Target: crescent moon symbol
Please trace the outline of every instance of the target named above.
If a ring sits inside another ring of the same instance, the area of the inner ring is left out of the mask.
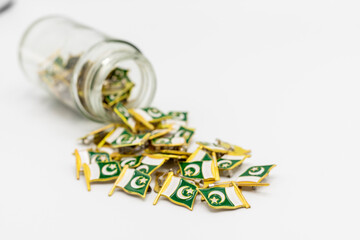
[[[115,164],[109,164],[111,165],[106,165],[101,169],[103,170],[101,170],[104,175],[115,175],[113,174],[117,173],[118,169],[117,169]],[[114,167],[116,168],[112,171],[108,171],[107,168],[109,167]]]
[[[121,135],[118,139],[117,137],[116,142],[117,144],[126,143],[130,143],[134,141],[135,140],[135,136],[130,136],[126,134],[123,134],[125,135]],[[128,139],[125,138],[128,137]]]
[[[216,190],[214,191],[213,191],[208,194],[208,197],[209,199],[212,195],[216,195],[220,196],[221,200],[219,203],[220,204],[224,202],[225,200],[225,195],[221,192]]]
[[[232,164],[233,163],[229,160],[222,160],[218,162],[218,165],[221,167],[222,164],[229,163],[231,166]]]
[[[140,178],[144,178],[141,176],[137,176],[139,177],[135,177],[130,183],[130,186],[135,189],[137,189],[141,188],[145,186],[145,184],[139,185],[135,182]]]
[[[142,170],[146,170],[141,172],[149,173],[147,172],[149,172],[149,166],[145,165],[142,165],[138,167],[137,166],[136,170],[141,171]]]
[[[184,200],[188,199],[192,197],[192,195],[188,196],[184,196],[182,193],[184,190],[190,188],[189,186],[182,186],[184,187],[180,187],[177,192],[176,195],[177,197],[183,200]]]
[[[98,156],[98,154],[97,156],[96,154],[92,156],[90,160],[90,163],[96,162],[96,160]]]
[[[163,116],[161,115],[163,114],[159,111],[157,110],[156,109],[154,113],[154,109],[148,109],[147,113],[151,116],[155,118]]]
[[[251,170],[254,168],[251,168],[248,173],[251,175],[260,175],[265,171],[264,167],[261,167],[260,170],[256,171]]]
[[[122,160],[120,165],[122,166],[120,167],[124,167],[128,162],[130,166],[133,166],[135,163],[136,162],[136,158],[125,158],[127,159]],[[130,162],[132,163],[129,163]]]
[[[184,168],[184,172],[185,171],[191,168],[194,169],[194,173],[191,174],[191,176],[195,176],[199,174],[200,170],[200,167],[198,165],[194,164],[191,164],[187,166]]]

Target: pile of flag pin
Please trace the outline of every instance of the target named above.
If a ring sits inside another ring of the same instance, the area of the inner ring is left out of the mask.
[[[240,167],[243,162],[250,157],[250,150],[246,150],[238,146],[219,140],[213,143],[191,141],[196,130],[187,126],[188,118],[187,112],[170,112],[166,114],[154,107],[134,109],[127,109],[120,101],[112,108],[124,124],[111,124],[94,131],[80,138],[82,144],[87,145],[87,149],[75,150],[77,180],[83,174],[89,191],[93,183],[100,182],[109,182],[113,185],[109,190],[110,197],[116,189],[121,189],[126,193],[136,195],[144,198],[151,189],[150,184],[153,178],[155,182],[153,189],[157,194],[154,202],[154,206],[162,195],[175,204],[180,205],[192,210],[198,193],[200,193],[202,202],[206,201],[209,206],[216,209],[233,209],[250,207],[243,194],[242,189],[268,185],[270,184],[261,182],[275,165],[269,165],[253,166],[243,170],[241,174],[230,181],[221,181],[221,176],[233,177],[233,169]]]
[[[79,55],[64,57],[58,52],[54,52],[41,66],[41,70],[38,74],[41,81],[47,85],[49,90],[62,101],[68,105],[72,105],[71,83],[73,76],[75,67],[81,56]],[[102,90],[102,99],[104,110],[113,113],[113,106],[118,103],[125,104],[128,102],[132,90],[135,85],[129,78],[127,69],[115,68],[108,75],[104,80]],[[84,98],[84,94],[81,89],[83,89],[85,84],[88,73],[93,64],[92,62],[88,61],[82,67],[77,81],[78,95],[81,102],[85,102]]]

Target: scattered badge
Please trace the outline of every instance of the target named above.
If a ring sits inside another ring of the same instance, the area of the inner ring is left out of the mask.
[[[179,162],[179,164],[182,176],[186,178],[194,179],[215,180],[216,176],[214,162],[212,161],[196,161],[192,162]]]
[[[114,180],[119,176],[120,172],[120,167],[118,163],[116,162],[97,162],[89,164],[84,163],[83,165],[85,177],[87,185],[88,191],[90,191],[91,190],[90,183],[95,182],[102,182]]]
[[[249,168],[239,176],[236,180],[236,182],[244,182],[255,183],[259,183],[269,174],[270,170],[276,166],[277,165],[263,165],[261,166],[254,166]]]
[[[119,103],[116,104],[114,108],[114,111],[121,119],[131,130],[134,134],[136,132],[135,127],[136,123],[135,121],[128,111],[124,106],[123,104],[119,102]]]
[[[150,175],[164,163],[167,159],[167,158],[148,155],[147,155],[143,157],[140,164],[136,169],[137,170]]]
[[[121,157],[120,161],[119,159],[120,167],[123,168],[127,165],[131,168],[135,168],[140,165],[141,161],[142,155],[137,155],[139,156],[133,156]]]
[[[245,159],[249,157],[249,155],[235,155],[231,153],[224,155],[218,159],[217,158],[218,168],[221,170],[230,170],[235,168],[241,164],[245,161]]]
[[[198,193],[197,188],[196,186],[185,180],[179,177],[175,177],[172,172],[170,172],[162,187],[158,193],[158,194],[153,204],[156,205],[158,201],[160,196],[164,196],[170,200],[172,202],[178,205],[184,206],[189,209],[192,210],[193,208],[197,193]]]
[[[233,183],[233,186],[227,187],[215,187],[202,189],[198,189],[200,193],[205,199],[209,206],[216,209],[227,209],[246,208],[250,208],[250,206],[242,194],[241,190],[237,187],[235,183]]]
[[[205,151],[201,148],[203,147],[200,147],[196,149],[195,152],[192,153],[186,161],[186,162],[203,161],[207,161],[212,160],[211,156]]]
[[[234,181],[231,177],[239,167],[241,171],[242,164],[250,155],[250,151],[233,144],[218,140],[214,143],[208,142],[196,142],[192,140],[196,130],[188,126],[188,112],[172,111],[166,114],[155,107],[128,109],[129,101],[134,84],[129,77],[128,69],[115,68],[106,78],[102,90],[102,103],[104,110],[110,112],[116,122],[96,130],[80,138],[82,144],[86,145],[87,150],[75,150],[76,164],[76,176],[79,180],[80,172],[84,173],[88,191],[91,191],[91,183],[98,182],[111,182],[113,185],[109,193],[110,197],[116,189],[120,189],[124,192],[144,198],[150,190],[151,174],[155,174],[154,192],[158,193],[153,203],[155,206],[161,196],[165,197],[173,203],[192,210],[199,192],[203,202],[216,209],[227,209],[246,208],[250,207],[240,190],[249,187],[267,186],[270,184],[261,182],[275,165],[254,166],[241,173]],[[67,60],[58,55],[51,58],[49,67],[41,73],[42,80],[51,85],[70,86],[71,74],[79,56],[73,56]],[[82,80],[87,72],[85,68],[80,78],[79,85],[84,84]],[[60,87],[54,90],[58,94],[70,94],[70,92],[62,92]],[[220,174],[230,177],[228,181],[221,181]],[[79,93],[80,101],[86,101],[80,97],[84,94]],[[87,63],[86,68],[90,67],[92,63]]]
[[[80,150],[80,151],[76,149],[75,151],[76,161],[76,175],[78,180],[80,176],[80,171],[84,170],[82,168],[82,167],[84,163],[89,164],[96,162],[110,162],[111,160],[110,156],[108,153],[104,152],[97,152],[85,150]]]
[[[130,114],[134,116],[134,118],[140,122],[145,126],[152,130],[154,129],[154,126],[151,124],[154,123],[159,122],[164,119],[168,118],[168,116],[167,116],[158,109],[153,107],[147,107],[149,108],[130,109],[129,110]]]
[[[150,134],[136,135],[133,134],[126,130],[126,129],[122,127],[118,127],[112,131],[99,143],[98,147],[102,147],[105,143],[109,144],[112,148],[118,148],[123,147],[140,145],[144,143],[148,138]]]
[[[144,198],[145,197],[151,181],[151,176],[143,173],[134,169],[130,169],[128,165],[126,165],[123,169],[121,173],[115,182],[112,188],[109,193],[109,196],[111,196],[116,188],[119,188],[130,194],[137,195]]]

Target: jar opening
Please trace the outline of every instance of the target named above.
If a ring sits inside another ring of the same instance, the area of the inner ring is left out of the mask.
[[[111,40],[100,43],[81,57],[74,71],[72,90],[76,104],[80,111],[87,117],[93,120],[101,122],[122,122],[113,111],[114,105],[104,103],[104,89],[111,89],[116,83],[109,81],[109,77],[114,71],[118,69],[126,71],[127,77],[133,85],[129,91],[126,101],[121,102],[128,108],[145,107],[151,103],[154,97],[156,88],[155,74],[149,61],[136,49],[114,49],[114,45],[122,45],[125,43]],[[88,61],[93,58],[95,61]]]

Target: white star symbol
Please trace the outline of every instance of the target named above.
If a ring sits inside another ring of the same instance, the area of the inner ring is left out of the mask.
[[[224,165],[223,163],[221,167],[226,168],[231,164],[228,163],[224,163]]]
[[[107,167],[112,170],[116,169],[116,165],[114,164],[112,164]]]
[[[215,204],[214,203],[216,204],[217,203],[219,199],[215,197],[211,197],[213,198],[210,198],[211,204]]]
[[[185,175],[187,176],[191,176],[192,172],[191,170],[187,170],[186,172],[185,170]]]
[[[146,183],[147,181],[147,179],[143,177],[143,179],[142,177],[139,181],[142,185],[142,183]]]
[[[193,189],[189,188],[190,189],[186,189],[187,194],[191,194],[192,195],[194,191]]]

